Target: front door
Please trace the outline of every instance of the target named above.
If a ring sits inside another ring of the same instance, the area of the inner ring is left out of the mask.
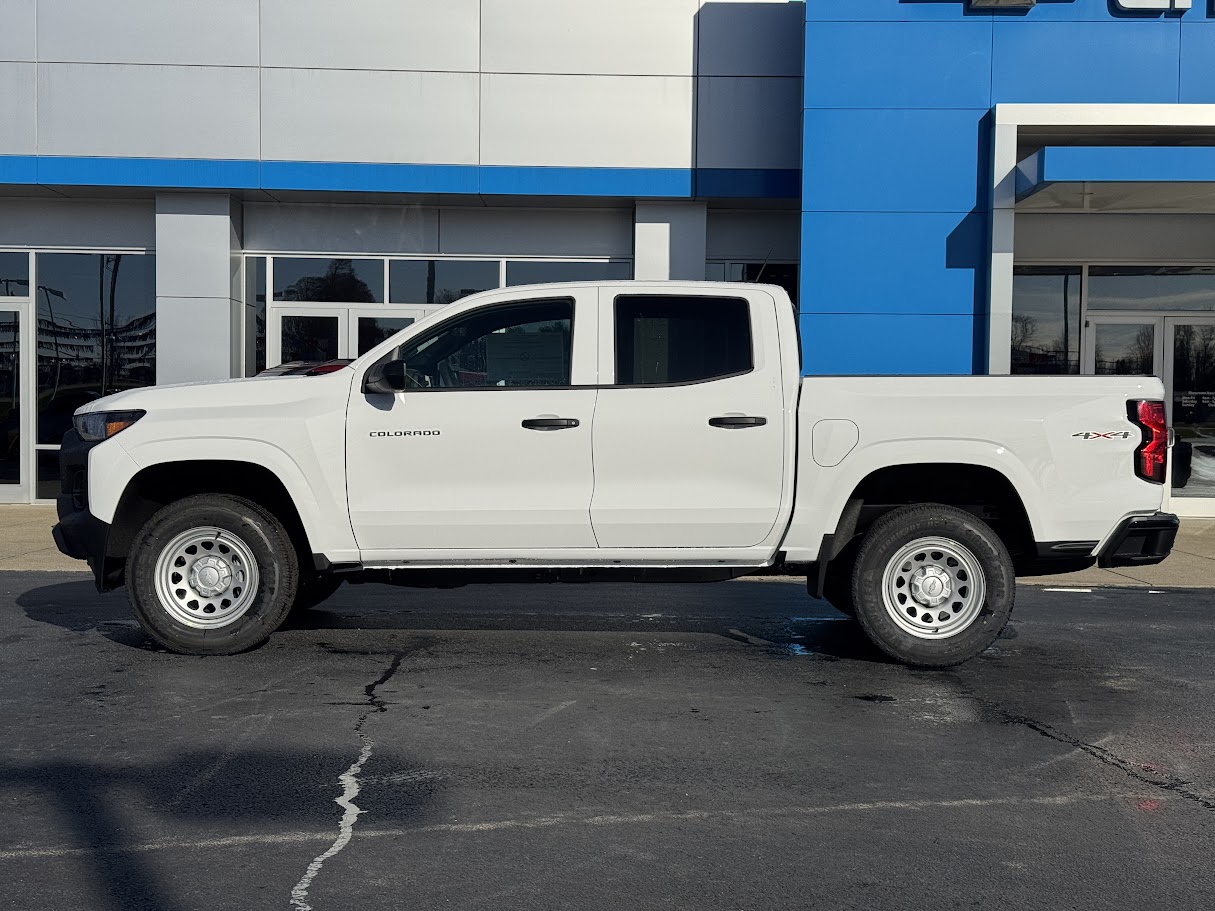
[[[23,372],[29,354],[23,350],[22,315],[21,309],[0,304],[0,503],[29,502],[30,451],[28,392]]]
[[[523,302],[477,305],[465,312],[455,303],[451,317],[381,354],[376,362],[403,361],[410,388],[395,394],[363,393],[363,380],[372,364],[361,365],[350,398],[347,426],[347,485],[352,527],[366,563],[454,559],[474,549],[490,560],[495,552],[517,555],[531,551],[542,560],[546,551],[596,547],[589,516],[592,487],[591,435],[597,391],[594,338],[597,305],[593,290],[579,289]]]
[[[744,548],[761,544],[772,529],[780,512],[784,479],[785,437],[784,404],[775,301],[765,292],[740,286],[737,292],[691,296],[603,289],[600,304],[600,364],[613,367],[596,405],[594,456],[595,476],[592,522],[599,545],[605,548]]]

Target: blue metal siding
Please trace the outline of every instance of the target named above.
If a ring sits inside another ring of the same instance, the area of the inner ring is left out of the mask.
[[[971,11],[964,0],[807,0],[801,300],[805,373],[958,373],[984,370],[989,259],[990,108],[997,103],[1148,103],[1215,102],[1215,3],[1200,0],[1187,12],[1128,14],[1107,0],[1051,0],[1027,10]]]

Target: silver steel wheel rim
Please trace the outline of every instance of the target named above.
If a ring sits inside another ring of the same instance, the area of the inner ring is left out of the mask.
[[[884,605],[889,616],[901,630],[919,638],[937,640],[957,635],[972,624],[985,603],[985,578],[980,564],[972,552],[957,542],[942,538],[929,537],[915,540],[902,547],[888,562],[883,575],[882,590]]]
[[[187,626],[200,629],[215,629],[229,625],[246,613],[255,599],[259,580],[257,562],[250,548],[240,537],[226,529],[206,526],[191,529],[176,536],[162,550],[155,568],[156,592],[161,605],[173,619]]]

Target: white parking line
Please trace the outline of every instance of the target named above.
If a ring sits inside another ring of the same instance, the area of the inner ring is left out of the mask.
[[[1059,592],[1082,593],[1092,593],[1093,589],[1089,588],[1044,588],[1043,591],[1048,592]]]

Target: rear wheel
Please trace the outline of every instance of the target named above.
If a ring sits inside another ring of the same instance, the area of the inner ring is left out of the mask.
[[[895,509],[880,518],[868,531],[858,553],[852,583],[856,615],[867,635],[882,651],[897,660],[913,666],[942,667],[960,664],[980,654],[1001,634],[1012,612],[1016,584],[1011,559],[1002,541],[987,524],[968,512],[944,505],[926,504]]]
[[[174,653],[202,655],[233,654],[261,645],[282,622],[294,601],[298,580],[298,558],[289,536],[279,521],[255,503],[234,496],[202,495],[185,498],[163,507],[141,529],[127,557],[126,576],[131,603],[137,619],[148,634]]]

